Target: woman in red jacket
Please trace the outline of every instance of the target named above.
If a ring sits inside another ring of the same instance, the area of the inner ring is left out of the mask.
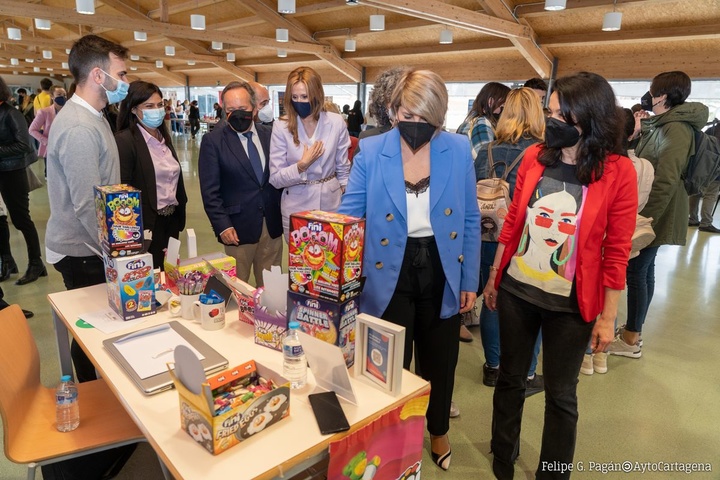
[[[570,474],[553,466],[572,464],[576,437],[577,413],[576,384],[585,349],[590,341],[594,351],[603,351],[612,340],[619,296],[625,285],[625,274],[635,223],[637,204],[636,175],[631,160],[614,152],[619,152],[620,126],[614,93],[605,79],[595,74],[584,72],[557,80],[550,101],[551,118],[547,121],[545,143],[529,148],[519,169],[513,200],[499,239],[499,246],[483,295],[487,308],[499,310],[501,357],[499,376],[494,395],[492,443],[493,470],[497,479],[513,478],[514,463],[519,453],[519,439],[527,374],[538,332],[542,328],[543,360],[546,400],[544,433],[536,478],[568,478]]]

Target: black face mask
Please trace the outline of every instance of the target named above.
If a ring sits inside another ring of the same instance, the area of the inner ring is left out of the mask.
[[[240,133],[246,132],[251,126],[253,118],[253,112],[251,111],[235,110],[228,116],[227,121],[230,126],[235,132]]]
[[[649,91],[641,97],[641,102],[640,104],[642,109],[646,111],[652,112],[653,109],[652,96]]]
[[[580,138],[580,134],[576,128],[566,123],[551,117],[546,119],[545,144],[550,148],[562,148],[571,147],[577,144]]]
[[[401,136],[409,146],[413,152],[416,152],[431,140],[436,130],[436,127],[426,122],[420,122],[398,121],[397,127]]]

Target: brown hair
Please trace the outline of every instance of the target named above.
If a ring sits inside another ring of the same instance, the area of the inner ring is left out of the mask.
[[[297,113],[292,105],[292,87],[299,83],[305,84],[312,109],[311,115],[315,120],[319,119],[320,113],[323,109],[325,96],[320,75],[310,67],[303,66],[294,70],[289,74],[284,95],[283,104],[286,114],[285,120],[288,126],[288,130],[292,133],[294,144],[299,146]]]
[[[530,135],[540,141],[544,140],[545,119],[539,99],[535,92],[528,87],[516,89],[509,92],[506,98],[503,111],[498,121],[495,131],[495,142],[500,143],[507,143],[516,144],[522,137]]]

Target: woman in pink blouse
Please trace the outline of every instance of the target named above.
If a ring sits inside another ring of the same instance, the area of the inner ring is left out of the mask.
[[[134,81],[130,85],[127,97],[122,101],[117,122],[117,132],[115,136],[120,158],[121,181],[141,190],[143,223],[146,247],[153,256],[154,266],[162,268],[165,250],[170,237],[177,238],[185,226],[187,197],[184,186],[181,168],[171,141],[168,129],[164,121],[165,111],[161,91],[157,85],[142,81]]]
[[[62,86],[54,86],[51,90],[51,98],[53,102],[50,106],[40,109],[35,113],[35,117],[29,127],[29,134],[39,142],[38,156],[44,159],[46,158],[46,151],[50,129],[52,123],[56,115],[64,105],[67,99],[67,94],[65,90]]]

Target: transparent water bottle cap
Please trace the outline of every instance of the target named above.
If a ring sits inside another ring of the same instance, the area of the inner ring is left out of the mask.
[[[295,321],[291,321],[288,325],[289,329],[300,329],[300,325],[299,322]]]
[[[71,375],[63,375],[61,378],[61,382],[66,382],[71,381],[72,378]]]

